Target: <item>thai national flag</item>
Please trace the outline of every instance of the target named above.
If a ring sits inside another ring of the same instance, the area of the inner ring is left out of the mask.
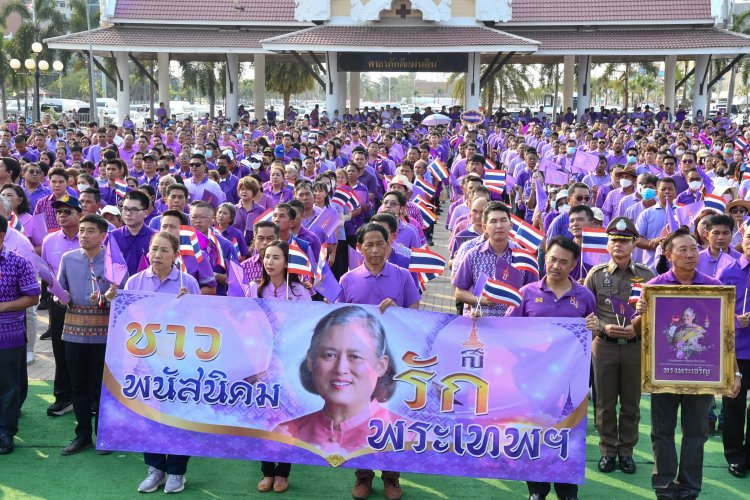
[[[746,139],[742,136],[738,136],[735,140],[734,143],[736,147],[744,151],[747,151],[748,147],[748,143]]]
[[[639,302],[637,301],[641,299],[643,287],[642,283],[634,283],[632,286],[631,292],[627,303],[634,303]]]
[[[581,250],[585,252],[604,253],[608,253],[607,246],[608,239],[605,228],[583,228],[582,233],[582,246]]]
[[[485,174],[487,170],[496,170],[497,168],[496,164],[490,159],[486,157],[484,165]]]
[[[424,193],[421,193],[415,197],[413,201],[414,203],[418,205],[422,205],[430,209],[434,209],[434,206],[427,197]]]
[[[515,269],[532,273],[539,277],[539,267],[536,254],[519,248],[512,248],[512,265]]]
[[[517,307],[521,305],[523,297],[518,289],[506,283],[492,279],[488,279],[482,292],[482,296],[493,302],[504,305]]]
[[[220,267],[226,270],[226,264],[224,256],[217,236],[217,230],[212,228],[208,233],[208,237],[209,241],[213,244],[215,248],[217,253],[216,264]],[[218,236],[220,236],[219,232]]]
[[[240,249],[237,238],[232,238],[231,242],[238,256],[240,255]]]
[[[341,206],[342,208],[345,207],[350,196],[350,189],[346,186],[338,186],[335,190],[333,194],[331,199],[331,203]]]
[[[484,184],[489,190],[498,194],[503,194],[506,186],[506,172],[502,171],[485,169],[484,172]]]
[[[309,259],[305,252],[303,252],[296,242],[292,241],[289,245],[288,268],[288,273],[306,276],[312,279],[314,278],[313,274],[313,270]]]
[[[272,221],[274,208],[272,207],[271,207],[256,217],[253,223],[253,224],[257,224],[259,222],[268,221]]]
[[[409,266],[409,272],[434,274],[438,276],[443,274],[446,264],[446,259],[439,254],[426,248],[412,248]]]
[[[435,158],[428,166],[428,171],[430,171],[434,177],[444,182],[449,178],[449,172],[443,162],[439,158]]]
[[[193,256],[199,264],[203,259],[203,255],[195,229],[189,226],[180,226],[180,256]]]
[[[129,189],[126,182],[118,179],[116,180],[115,181],[115,188],[116,196],[118,196],[122,198],[124,198],[129,190]]]
[[[541,231],[514,215],[511,215],[512,228],[511,229],[511,236],[514,241],[529,251],[536,253],[544,238],[544,235]]]
[[[431,184],[425,180],[417,178],[415,181],[414,185],[420,188],[428,197],[433,198],[436,192],[436,188]]]
[[[26,233],[25,232],[24,228],[16,214],[12,211],[8,219],[8,227],[10,227],[22,233]]]
[[[723,197],[719,195],[709,194],[705,194],[704,199],[704,208],[711,209],[723,215],[726,211],[726,201]]]
[[[744,171],[742,175],[742,181],[749,180],[750,180],[750,171]]]
[[[438,216],[428,208],[418,203],[418,207],[420,211],[422,218],[423,225],[423,229],[427,229],[438,220]]]

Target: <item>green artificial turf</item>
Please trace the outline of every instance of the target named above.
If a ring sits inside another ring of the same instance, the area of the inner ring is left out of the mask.
[[[72,412],[62,417],[46,417],[45,409],[51,402],[51,384],[47,382],[34,382],[30,384],[29,397],[23,409],[19,433],[16,437],[16,450],[10,455],[0,457],[0,499],[44,498],[57,499],[103,499],[144,497],[135,490],[147,471],[139,453],[116,453],[106,456],[97,456],[92,449],[75,456],[63,457],[60,452],[73,436],[74,418]],[[353,470],[294,465],[290,477],[290,489],[282,496],[272,492],[263,494],[256,492],[256,486],[261,477],[258,462],[193,457],[189,465],[186,489],[178,498],[267,498],[310,499],[349,498],[353,480]],[[580,499],[621,499],[654,498],[650,485],[652,458],[650,447],[650,400],[646,395],[642,400],[642,416],[640,441],[634,457],[639,467],[635,475],[626,475],[619,471],[608,474],[600,474],[596,468],[599,457],[597,436],[590,411],[589,418],[586,483],[580,490]],[[526,484],[519,482],[406,473],[401,481],[405,499],[439,499],[527,498]],[[750,478],[738,479],[728,475],[720,437],[717,433],[706,445],[702,499],[750,499]],[[381,482],[376,478],[376,488],[371,498],[383,498]],[[149,497],[163,498],[161,490]]]

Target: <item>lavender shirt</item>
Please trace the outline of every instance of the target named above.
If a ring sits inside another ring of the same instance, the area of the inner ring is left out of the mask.
[[[416,284],[408,271],[386,261],[382,270],[377,276],[372,274],[365,263],[343,275],[340,281],[343,291],[336,301],[340,303],[365,304],[378,305],[387,298],[392,298],[398,307],[409,307],[419,302],[420,296]]]
[[[164,293],[178,295],[182,278],[182,285],[187,289],[189,294],[201,295],[200,287],[196,279],[189,274],[183,273],[174,266],[163,282],[154,274],[153,269],[150,267],[145,270],[138,273],[130,277],[125,284],[124,290],[133,291],[140,291]]]
[[[510,316],[527,317],[585,317],[596,311],[596,301],[592,291],[570,278],[572,288],[558,298],[554,292],[546,286],[546,277],[538,281],[525,285],[520,291],[523,297],[521,305],[511,311]]]
[[[0,302],[8,302],[19,299],[23,296],[33,296],[41,294],[41,290],[36,278],[36,274],[30,261],[18,254],[4,247],[0,251]],[[25,325],[25,310],[0,312],[0,350],[22,347],[26,344]]]
[[[736,293],[735,314],[740,315],[750,310],[750,302],[747,293],[750,281],[750,262],[743,254],[735,263],[720,270],[716,278],[725,285],[736,287]],[[739,321],[735,320],[735,329],[736,353],[737,359],[750,360],[750,326],[743,328],[740,327]]]

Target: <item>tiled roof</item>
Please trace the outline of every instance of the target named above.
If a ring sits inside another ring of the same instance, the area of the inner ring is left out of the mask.
[[[288,22],[294,22],[295,0],[116,0],[114,18],[125,20],[150,20],[209,21],[246,22],[251,21]]]
[[[671,29],[661,30],[657,29],[641,30],[600,30],[596,31],[512,30],[515,34],[536,40],[541,43],[539,48],[540,52],[551,50],[601,50],[628,51],[662,49],[667,50],[721,48],[738,48],[745,47],[750,48],[750,38],[723,30],[711,28],[712,29]]]
[[[512,0],[512,22],[530,22],[595,24],[599,22],[641,20],[647,20],[655,22],[664,21],[711,19],[711,0],[570,0],[561,2],[557,0]]]
[[[264,42],[264,48],[282,45],[319,46],[344,46],[397,48],[410,47],[440,47],[521,45],[535,48],[533,41],[525,40],[494,29],[477,26],[419,26],[397,25],[369,26],[328,26],[315,27],[298,31]]]
[[[175,28],[157,29],[150,27],[110,27],[93,30],[92,43],[96,46],[117,46],[138,51],[138,47],[172,47],[229,48],[261,48],[261,40],[285,34],[287,30],[238,30]],[[48,42],[58,45],[72,46],[89,44],[89,38],[87,32],[80,32],[49,39]]]

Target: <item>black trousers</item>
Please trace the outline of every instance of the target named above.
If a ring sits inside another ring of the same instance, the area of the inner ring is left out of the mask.
[[[51,334],[51,339],[55,364],[54,392],[55,402],[68,402],[72,400],[72,391],[71,380],[67,364],[65,346],[65,342],[62,341],[62,333],[67,307],[60,305],[56,300],[49,299],[49,330]]]
[[[106,344],[89,344],[65,342],[65,350],[72,386],[72,402],[77,421],[75,432],[77,438],[90,439],[98,427],[98,410],[101,388],[106,348]],[[92,414],[92,406],[97,408],[96,416]],[[95,417],[95,423],[92,429],[92,417]]]
[[[155,453],[144,453],[144,461],[146,465],[153,467],[170,475],[184,475],[186,472],[188,462],[191,456],[157,454]]]
[[[0,434],[7,434],[14,436],[17,432],[21,406],[26,397],[27,384],[26,349],[24,345],[16,348],[0,349]]]
[[[746,466],[750,465],[750,418],[748,418],[748,409],[747,392],[750,387],[750,360],[738,359],[739,369],[743,376],[739,395],[735,398],[723,397],[722,402],[722,408],[724,412],[724,420],[722,437],[723,441],[725,458],[729,464],[738,464]]]
[[[567,497],[577,497],[578,493],[578,484],[560,483],[554,483],[554,489],[557,496],[562,498]],[[535,482],[527,481],[527,483],[529,494],[538,494],[545,496],[549,494],[551,490],[551,484],[547,482]]]
[[[261,461],[261,470],[264,477],[282,477],[286,478],[289,476],[291,469],[291,463],[277,463],[275,462]]]

